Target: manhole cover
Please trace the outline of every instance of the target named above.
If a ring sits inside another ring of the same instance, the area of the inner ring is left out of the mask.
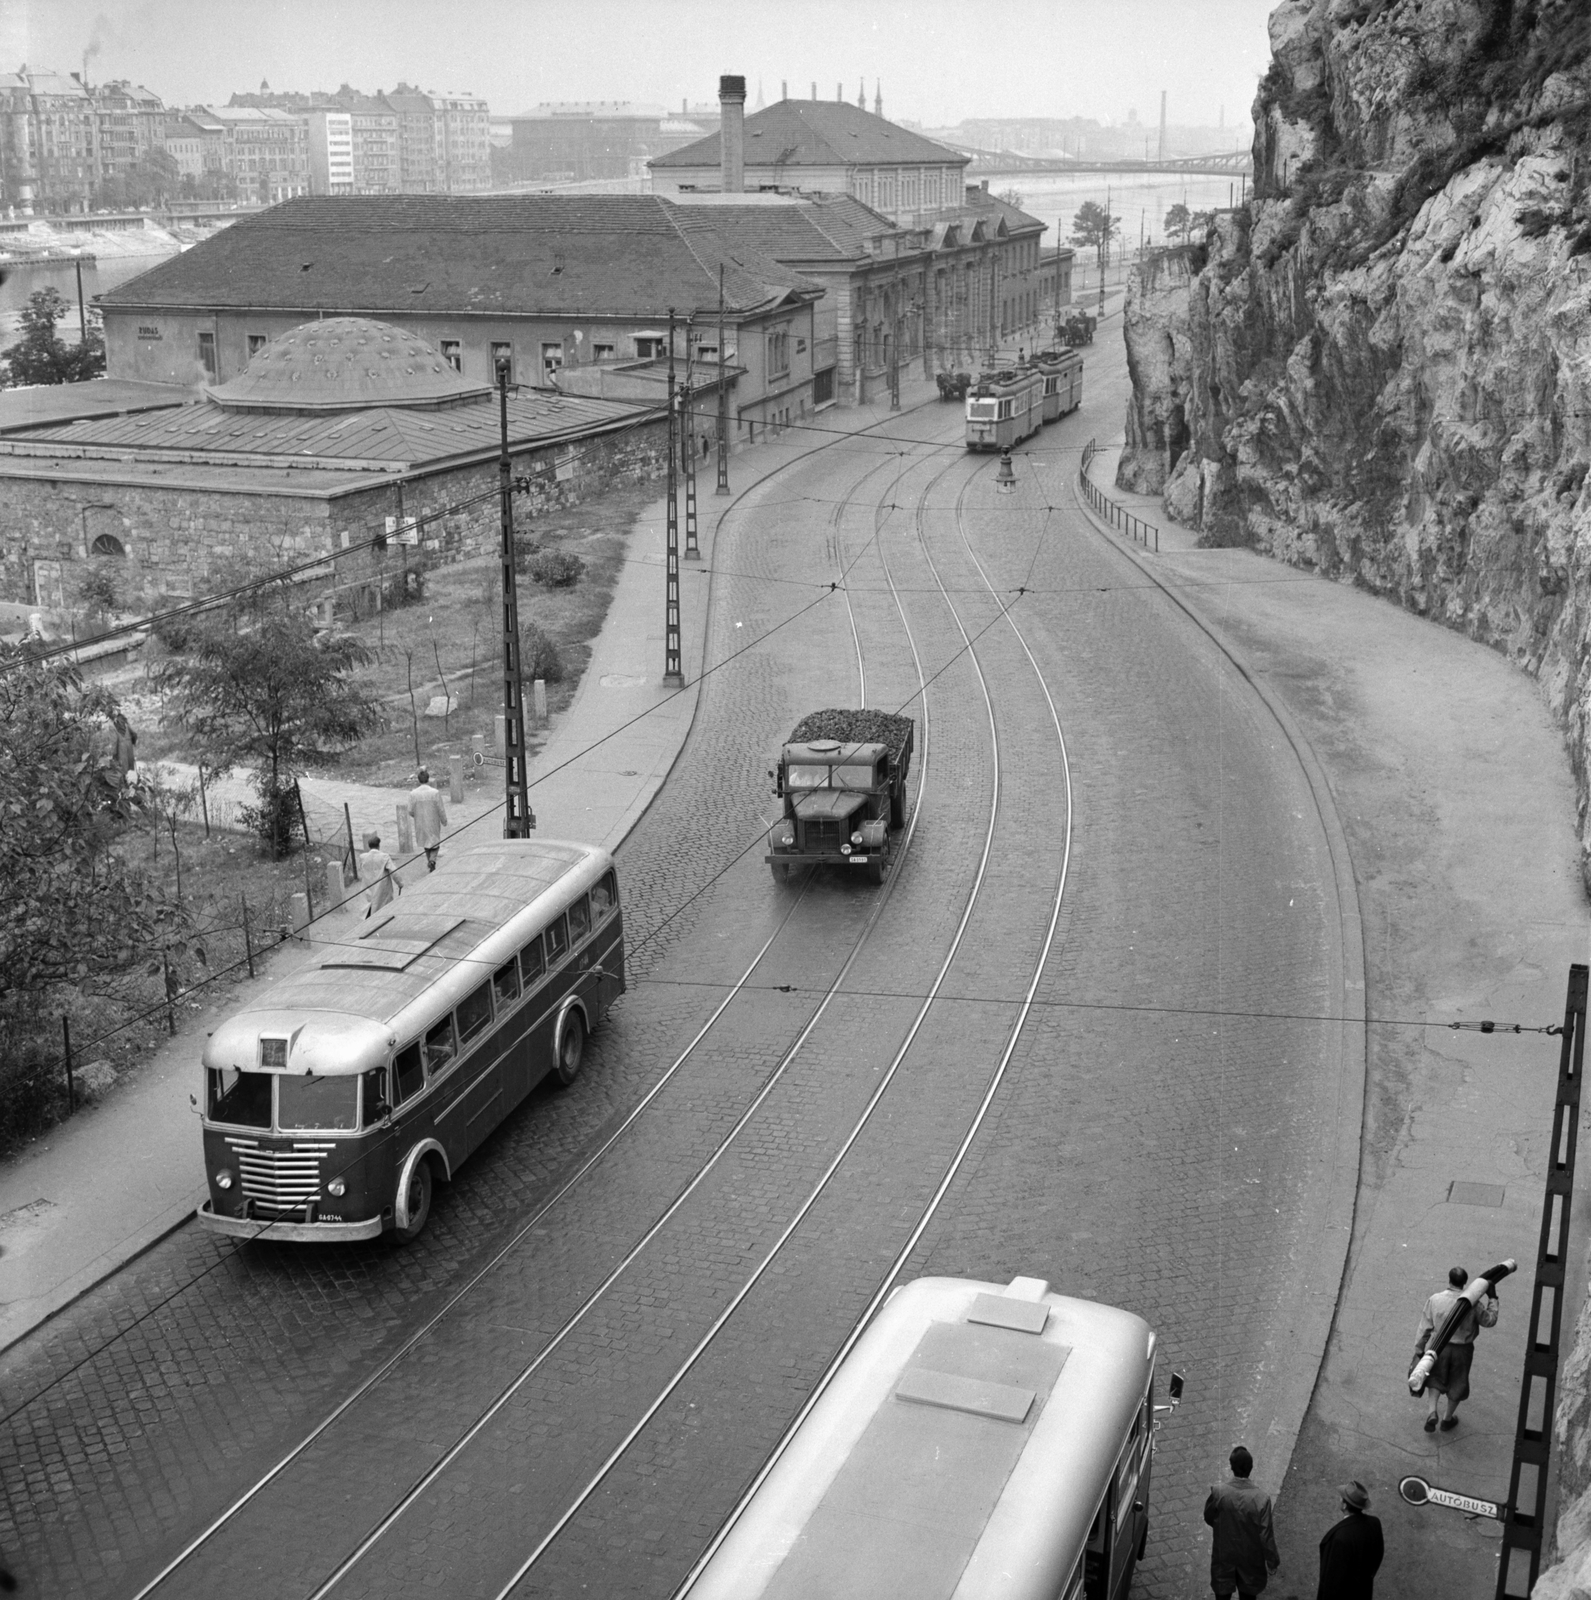
[[[1448,1197],[1448,1203],[1490,1207],[1500,1207],[1504,1202],[1505,1186],[1468,1181],[1456,1180],[1451,1182]]]
[[[626,688],[643,686],[646,681],[644,675],[629,675],[614,673],[603,675],[599,680],[600,686],[614,688]]]

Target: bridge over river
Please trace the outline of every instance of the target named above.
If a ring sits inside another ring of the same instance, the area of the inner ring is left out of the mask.
[[[1253,164],[1249,151],[1237,151],[1180,158],[1097,160],[1081,157],[1028,155],[1010,151],[992,151],[965,145],[949,146],[972,158],[966,172],[968,179],[1034,173],[1059,174],[1150,174],[1243,178],[1252,178]]]

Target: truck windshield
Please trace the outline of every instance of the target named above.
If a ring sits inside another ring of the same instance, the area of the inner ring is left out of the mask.
[[[837,765],[832,770],[831,787],[837,790],[871,790],[875,785],[875,777],[873,765]]]
[[[208,1114],[211,1121],[239,1126],[266,1128],[271,1126],[271,1076],[265,1073],[211,1069],[208,1073]]]
[[[357,1101],[358,1079],[350,1076],[313,1076],[279,1075],[278,1080],[278,1126],[283,1130],[352,1130],[357,1127]]]
[[[792,790],[808,790],[828,787],[830,769],[827,764],[792,763],[788,768],[786,778],[786,787]]]

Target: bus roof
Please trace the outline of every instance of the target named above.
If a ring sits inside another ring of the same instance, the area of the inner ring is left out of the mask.
[[[355,1073],[383,1063],[401,1036],[423,1026],[426,1017],[403,1014],[423,998],[425,1014],[447,1011],[514,953],[539,914],[549,915],[613,866],[609,852],[583,844],[534,839],[491,841],[450,850],[435,873],[426,874],[368,922],[351,921],[327,937],[319,961],[283,976],[215,1030],[202,1053],[205,1067],[257,1069],[261,1035],[288,1037],[288,1072]]]
[[[998,1594],[1006,1600],[1054,1599],[1072,1571],[1150,1380],[1155,1338],[1143,1319],[1124,1311],[1051,1293],[1041,1280],[1017,1278],[1010,1285],[927,1277],[897,1290],[861,1338],[688,1593],[692,1600],[885,1600],[962,1600]]]

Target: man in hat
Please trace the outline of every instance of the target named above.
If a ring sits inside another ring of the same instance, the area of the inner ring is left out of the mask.
[[[1480,1306],[1471,1306],[1464,1314],[1439,1353],[1427,1380],[1429,1411],[1423,1428],[1427,1433],[1437,1431],[1440,1397],[1446,1396],[1446,1416],[1440,1420],[1441,1431],[1452,1431],[1457,1425],[1456,1408],[1470,1394],[1469,1377],[1476,1338],[1480,1329],[1497,1325],[1499,1309],[1496,1293],[1490,1290]],[[1428,1297],[1418,1329],[1414,1361],[1424,1354],[1429,1341],[1461,1297],[1469,1278],[1465,1268],[1453,1267],[1448,1274],[1448,1287]]]
[[[422,766],[417,771],[418,785],[411,793],[408,802],[408,812],[413,824],[416,847],[424,850],[429,871],[435,871],[443,829],[449,824],[441,794],[431,785],[428,769]]]
[[[380,838],[378,832],[370,831],[364,835],[365,849],[359,857],[359,876],[371,885],[367,893],[366,919],[392,902],[395,892],[401,892],[401,880],[394,868],[392,858],[380,848]]]
[[[1232,1450],[1228,1459],[1232,1475],[1229,1481],[1211,1487],[1203,1513],[1206,1524],[1212,1528],[1211,1587],[1218,1600],[1227,1600],[1236,1593],[1238,1600],[1251,1600],[1264,1589],[1269,1578],[1281,1565],[1274,1535],[1271,1496],[1250,1480],[1253,1463],[1251,1453],[1241,1444]]]
[[[1368,1514],[1370,1498],[1363,1484],[1353,1480],[1339,1489],[1344,1517],[1326,1532],[1320,1543],[1320,1578],[1316,1600],[1373,1600],[1373,1579],[1383,1559],[1384,1546],[1380,1519]]]

